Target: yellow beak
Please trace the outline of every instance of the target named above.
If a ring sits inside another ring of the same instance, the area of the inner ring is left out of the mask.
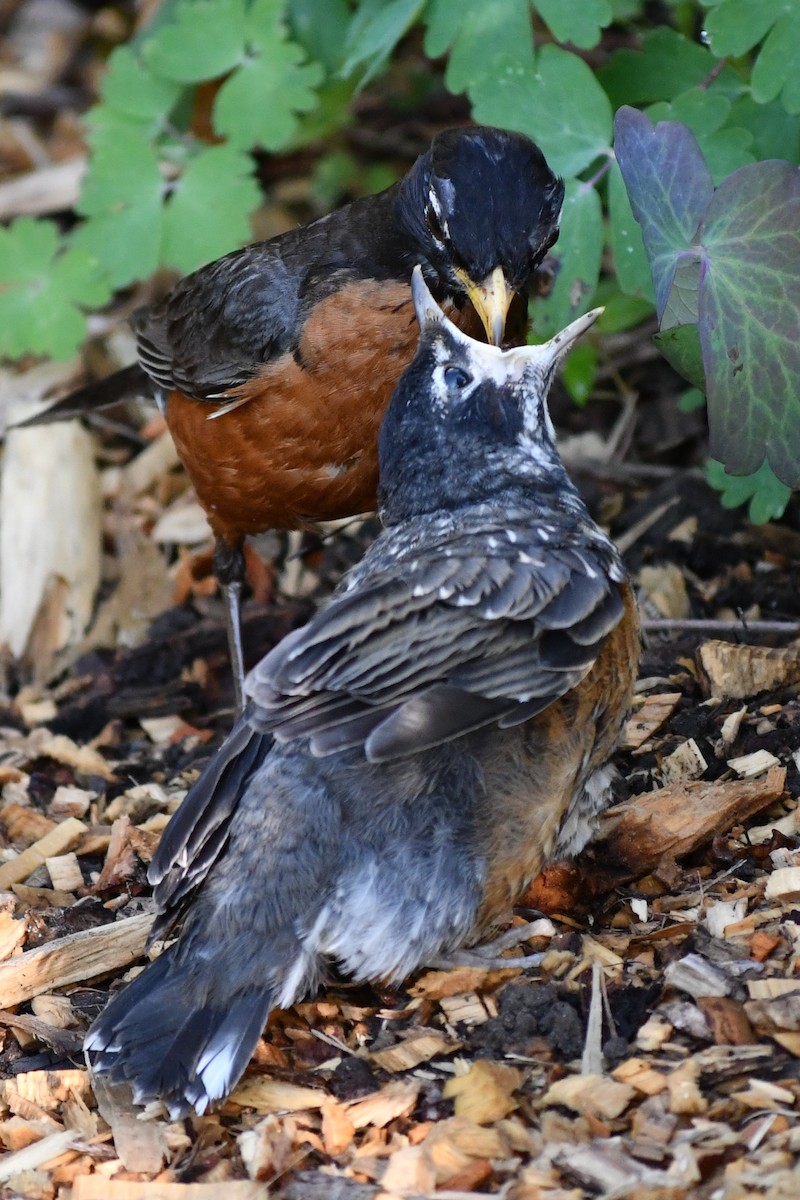
[[[463,270],[457,268],[456,272],[474,308],[481,320],[490,343],[499,346],[502,341],[508,310],[514,295],[513,290],[508,287],[501,267],[497,267],[481,283],[475,284]]]

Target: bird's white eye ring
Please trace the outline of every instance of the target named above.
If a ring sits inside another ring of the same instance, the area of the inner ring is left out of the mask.
[[[468,372],[459,367],[451,365],[444,369],[444,382],[449,391],[458,391],[462,390],[472,382],[472,377]]]

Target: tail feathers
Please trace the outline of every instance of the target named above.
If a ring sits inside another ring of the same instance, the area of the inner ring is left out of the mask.
[[[21,422],[17,422],[15,427],[24,428],[77,418],[137,395],[152,395],[154,386],[138,363],[134,363],[103,379],[85,386],[64,396],[44,411]]]
[[[182,963],[176,958],[177,945],[167,950],[113,999],[88,1032],[84,1045],[94,1074],[108,1075],[113,1083],[128,1083],[136,1105],[162,1100],[174,1120],[192,1109],[201,1114],[231,1091],[246,1068],[272,1007],[272,989],[251,987],[233,996],[222,995],[218,984],[225,979],[225,963],[211,960]]]

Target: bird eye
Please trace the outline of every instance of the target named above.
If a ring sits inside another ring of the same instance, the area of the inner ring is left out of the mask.
[[[444,369],[444,381],[449,391],[462,390],[472,382],[472,377],[465,371],[459,367],[449,366]]]

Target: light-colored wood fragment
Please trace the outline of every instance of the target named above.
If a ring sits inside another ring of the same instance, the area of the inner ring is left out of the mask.
[[[624,750],[637,750],[650,739],[671,715],[682,697],[680,692],[650,694],[628,719],[624,727],[620,742],[620,748]]]
[[[563,1105],[579,1113],[588,1114],[602,1120],[612,1120],[620,1116],[636,1096],[638,1090],[634,1084],[600,1075],[571,1075],[555,1082],[540,1101],[543,1106]]]
[[[160,1181],[110,1180],[97,1173],[90,1175],[80,1175],[74,1181],[72,1187],[72,1200],[268,1200],[270,1190],[267,1185],[247,1180],[222,1180],[218,1182],[185,1184]]]
[[[27,934],[28,924],[27,915],[17,919],[9,911],[1,911],[0,916],[0,961],[7,959],[24,943]]]
[[[68,1130],[50,1134],[15,1152],[0,1160],[0,1181],[5,1181],[26,1171],[32,1171],[64,1151],[75,1138],[75,1131]]]
[[[696,1060],[689,1059],[667,1075],[667,1087],[669,1095],[669,1111],[676,1115],[696,1116],[704,1112],[708,1109],[708,1102],[701,1092],[698,1085],[699,1070]]]
[[[660,772],[662,780],[665,786],[676,786],[689,781],[699,779],[705,771],[708,765],[695,740],[691,738],[679,746],[670,754],[661,759],[660,766]]]
[[[122,471],[121,491],[128,492],[134,496],[146,491],[158,479],[180,464],[179,459],[171,435],[167,430],[136,456]]]
[[[746,645],[710,640],[701,646],[698,653],[699,663],[707,679],[708,694],[722,699],[747,699],[761,692],[791,685],[800,681],[800,654],[797,647],[773,648]]]
[[[730,759],[727,764],[740,778],[753,778],[763,773],[771,768],[779,765],[779,759],[765,749],[761,749],[752,753]]]
[[[683,619],[689,615],[690,605],[684,573],[676,564],[668,563],[654,566],[643,566],[639,572],[639,581],[642,592],[642,598],[661,618]]]
[[[747,706],[742,706],[741,708],[728,715],[723,722],[721,727],[720,734],[723,746],[728,747],[733,745],[738,737],[742,722],[747,713]]]
[[[421,1085],[413,1079],[392,1081],[376,1092],[353,1102],[348,1107],[348,1115],[356,1130],[371,1126],[382,1128],[392,1121],[411,1112],[415,1106]]]
[[[72,983],[85,981],[128,965],[143,953],[147,935],[153,922],[153,916],[147,914],[123,919],[112,924],[68,935],[26,952],[0,965],[0,995],[8,1007],[28,1001],[35,995]]]
[[[612,1073],[614,1079],[632,1086],[638,1091],[650,1096],[656,1095],[666,1089],[666,1075],[652,1067],[648,1061],[642,1058],[635,1057],[627,1060],[618,1066]]]
[[[87,830],[87,826],[76,818],[68,818],[56,826],[16,857],[0,866],[0,890],[9,889],[12,884],[20,882],[26,879],[49,858],[61,854],[79,841]],[[7,1006],[11,1003],[4,1001]]]
[[[247,1107],[251,1107],[260,1113],[289,1112],[321,1108],[328,1094],[321,1089],[301,1086],[261,1077],[244,1079],[230,1096],[230,1100]]]
[[[326,1153],[334,1157],[344,1152],[351,1144],[355,1135],[355,1129],[344,1105],[331,1098],[327,1098],[322,1107],[322,1138]]]
[[[435,1031],[424,1031],[395,1045],[371,1054],[369,1060],[382,1069],[392,1073],[408,1070],[439,1055],[450,1054],[460,1048],[461,1043],[454,1042],[441,1032]]]
[[[800,896],[800,867],[782,867],[773,871],[767,880],[765,894],[765,899],[776,899],[791,900]]]
[[[33,998],[31,1005],[34,1015],[54,1028],[66,1029],[76,1024],[79,1019],[68,996],[54,993],[46,993]]]
[[[38,678],[43,676],[57,650],[80,639],[91,616],[101,565],[101,499],[93,439],[77,421],[70,421],[29,429],[9,429],[6,438],[0,496],[0,643],[6,642],[15,658],[28,651]],[[13,418],[30,415],[26,406],[14,406]]]
[[[13,1094],[47,1111],[56,1111],[60,1104],[74,1096],[78,1096],[85,1102],[91,1098],[91,1087],[87,1070],[78,1067],[54,1071],[34,1071],[21,1073],[11,1079],[0,1082],[0,1096],[8,1100]]]
[[[83,886],[84,880],[76,855],[71,853],[48,857],[45,862],[54,889],[61,890],[67,892],[73,892]],[[67,818],[72,821],[77,818]]]
[[[769,977],[765,979],[747,980],[748,993],[751,1000],[767,1000],[784,995],[800,993],[800,978]]]
[[[673,987],[685,992],[694,997],[703,996],[727,996],[734,988],[734,983],[720,969],[696,953],[690,953],[679,960],[675,960],[667,965],[664,974],[665,981]]]
[[[454,1076],[446,1081],[442,1095],[447,1099],[453,1098],[455,1102],[455,1115],[480,1125],[491,1124],[501,1119],[518,1107],[518,1103],[512,1095],[521,1085],[524,1079],[523,1072],[504,1064],[478,1059],[472,1065],[466,1074]]]

